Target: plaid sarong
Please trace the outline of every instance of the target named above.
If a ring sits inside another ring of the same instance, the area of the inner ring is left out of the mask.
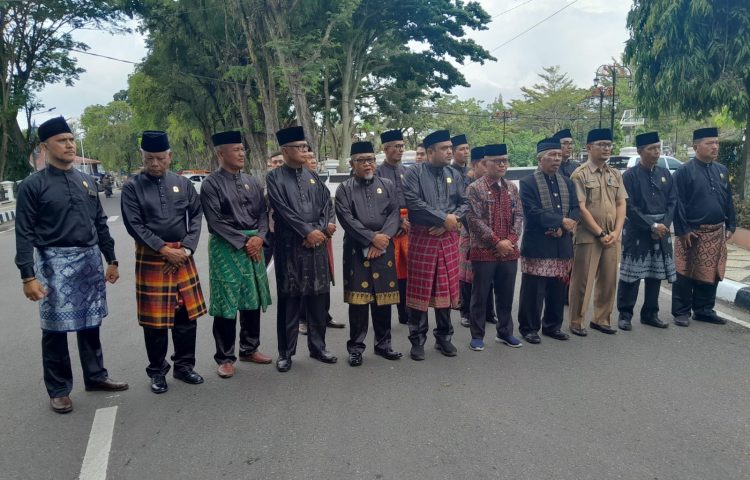
[[[459,240],[459,253],[460,257],[459,270],[459,280],[466,283],[473,283],[473,273],[471,261],[469,258],[471,243],[470,233],[466,227],[462,225]]]
[[[693,280],[711,284],[724,278],[727,260],[727,250],[724,223],[713,225],[702,225],[693,231],[699,236],[692,240],[692,247],[688,249],[680,238],[675,243],[675,266],[678,273]]]
[[[270,292],[262,250],[260,261],[252,261],[248,256],[244,248],[237,249],[221,237],[217,235],[210,235],[209,246],[210,308],[209,315],[225,318],[235,318],[238,310],[254,310],[261,309],[265,311],[267,306],[271,304]],[[257,230],[242,231],[243,234],[251,236],[257,235]]]
[[[164,329],[173,327],[175,313],[180,307],[184,306],[190,320],[195,320],[207,312],[195,263],[192,256],[174,273],[166,274],[163,269],[167,263],[160,254],[143,245],[136,243],[136,255],[135,272],[137,312],[139,325],[151,328]],[[181,248],[181,244],[177,241],[165,244],[171,248]]]
[[[409,239],[408,235],[402,232],[396,235],[393,239],[396,269],[396,272],[398,280],[407,279],[408,275],[407,268],[407,262],[409,247]],[[400,209],[401,218],[406,218],[408,215],[408,209]]]
[[[411,252],[408,258],[408,276],[406,306],[421,311],[427,311],[429,307],[458,309],[460,301],[459,288],[459,237],[457,232],[447,232],[440,236],[433,236],[429,234],[429,228],[421,225],[412,225],[409,237],[409,244]]]
[[[76,331],[97,327],[101,324],[103,317],[107,316],[106,292],[103,266],[99,246],[89,247],[49,247],[37,249],[35,257],[35,269],[38,280],[47,291],[47,295],[40,301],[40,322],[42,330],[59,332]]]

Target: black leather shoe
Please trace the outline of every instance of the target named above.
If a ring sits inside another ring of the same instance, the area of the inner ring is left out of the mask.
[[[663,321],[657,317],[653,317],[649,318],[641,318],[640,321],[641,324],[646,325],[653,326],[653,327],[665,329],[669,327],[669,324]]]
[[[632,330],[632,327],[631,320],[626,318],[619,318],[618,322],[618,326],[620,330],[628,331]]]
[[[571,333],[572,333],[578,336],[585,337],[587,336],[587,330],[583,327],[577,327],[571,326],[570,329]]]
[[[543,330],[542,334],[546,336],[557,340],[564,341],[569,340],[569,336],[565,333],[560,330],[554,330],[556,331],[544,332]]]
[[[156,394],[164,393],[168,391],[168,385],[166,381],[166,377],[163,375],[156,375],[151,378],[151,391]]]
[[[449,341],[436,341],[435,348],[441,353],[445,356],[452,357],[457,355],[457,350],[455,346]]]
[[[710,316],[705,316],[693,315],[693,320],[720,325],[723,325],[727,323],[727,320],[715,314]]]
[[[204,383],[204,380],[202,376],[193,370],[192,369],[188,371],[184,371],[180,372],[176,371],[173,373],[173,377],[186,383],[195,385]]]
[[[355,367],[362,365],[363,361],[363,358],[361,353],[351,353],[349,357],[349,362],[350,366]]]
[[[594,329],[606,334],[612,335],[617,333],[617,330],[616,330],[611,327],[606,325],[602,325],[592,322],[590,322],[590,328]]]
[[[465,317],[461,317],[460,321],[460,325],[467,328],[470,327],[470,321],[469,319]]]
[[[422,345],[413,345],[410,352],[410,356],[413,360],[417,361],[421,361],[425,359],[425,355],[424,348]]]
[[[537,333],[535,332],[530,332],[530,333],[522,335],[522,338],[527,342],[531,344],[539,344],[541,343],[541,339]]]
[[[109,378],[97,384],[93,385],[87,385],[85,388],[86,391],[121,391],[126,390],[130,387],[127,383],[123,382],[118,382]]]
[[[404,317],[399,316],[399,323],[403,325],[407,325],[408,323],[408,319],[405,315]]]
[[[328,351],[324,350],[318,353],[310,353],[310,357],[325,363],[329,364],[333,364],[337,362],[337,357]]]
[[[279,372],[288,372],[292,367],[292,359],[290,358],[283,358],[283,357],[278,359],[276,363],[276,367]]]
[[[326,326],[329,328],[336,328],[341,329],[345,328],[345,324],[343,323],[337,322],[332,319],[328,320]]]
[[[675,325],[683,327],[688,327],[689,325],[689,316],[685,315],[680,315],[682,316],[675,316],[673,320]]]
[[[379,350],[375,350],[375,354],[389,360],[397,360],[403,357],[402,353],[392,350],[387,350],[383,351]]]

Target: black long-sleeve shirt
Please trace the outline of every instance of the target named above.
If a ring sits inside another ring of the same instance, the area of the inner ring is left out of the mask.
[[[33,249],[48,247],[89,247],[98,245],[107,262],[116,261],[114,241],[109,232],[107,219],[98,196],[95,179],[75,169],[61,170],[50,165],[45,169],[30,176],[22,182],[19,188],[16,210],[16,263],[23,278],[34,277],[34,266]]]
[[[410,167],[405,179],[404,192],[411,223],[431,227],[438,227],[443,225],[447,214],[455,214],[461,221],[469,208],[464,192],[464,185],[461,177],[451,166],[437,167],[424,163]]]
[[[334,222],[334,212],[331,199],[330,192],[317,174],[303,167],[297,169],[284,165],[268,173],[266,180],[269,200],[274,211],[274,219],[276,231],[280,236],[291,231],[303,239],[314,230],[326,231],[328,224]]]
[[[385,161],[376,169],[376,175],[383,178],[390,180],[394,185],[398,201],[399,208],[406,208],[406,202],[404,194],[404,182],[407,171],[403,164],[399,163],[396,165],[392,165]]]
[[[355,177],[350,178],[338,186],[335,198],[335,212],[347,236],[353,239],[363,247],[369,246],[376,234],[382,233],[390,237],[395,236],[399,229],[400,219],[398,200],[394,185],[390,180],[376,176],[371,181]]]
[[[655,222],[648,215],[664,215],[664,219],[659,222],[669,228],[673,222],[677,203],[677,194],[672,176],[668,170],[662,167],[656,166],[651,170],[647,170],[639,164],[625,171],[622,178],[624,185],[628,193],[627,210],[627,229],[632,228],[650,235],[652,226]]]
[[[125,226],[128,232],[138,243],[158,252],[168,242],[178,242],[192,251],[196,251],[200,235],[202,218],[202,210],[199,197],[190,180],[170,172],[161,177],[153,177],[142,171],[123,186],[121,198],[121,210]]]
[[[736,213],[732,197],[732,191],[727,168],[717,162],[707,163],[693,158],[677,170],[674,175],[678,198],[678,212],[674,220],[676,235],[683,235],[702,225],[724,223],[728,231],[734,232],[736,228]]]
[[[253,177],[241,172],[234,174],[221,168],[208,175],[202,183],[200,197],[210,233],[220,236],[237,249],[242,249],[249,239],[241,230],[257,230],[259,237],[265,241],[269,226],[267,204],[264,198],[262,185]]]

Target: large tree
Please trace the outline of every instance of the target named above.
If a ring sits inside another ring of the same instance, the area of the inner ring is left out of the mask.
[[[127,174],[140,164],[138,145],[139,130],[134,123],[132,110],[129,104],[123,100],[115,100],[106,105],[93,105],[86,107],[80,119],[80,124],[85,133],[83,140],[87,156],[102,161],[107,170],[124,170]]]
[[[661,114],[680,113],[697,119],[706,118],[717,112],[724,110],[733,118],[745,126],[745,159],[746,171],[750,172],[750,8],[747,2],[742,0],[636,0],[628,16],[627,25],[630,33],[625,52],[625,60],[635,67],[636,98],[641,109],[646,115],[657,116]],[[746,175],[745,193],[750,191],[750,175]]]

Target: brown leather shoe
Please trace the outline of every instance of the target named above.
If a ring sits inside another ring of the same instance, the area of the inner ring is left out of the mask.
[[[217,370],[218,375],[222,378],[229,378],[233,376],[235,372],[235,368],[232,362],[228,362],[220,365]]]
[[[121,391],[126,390],[130,387],[127,383],[123,382],[118,382],[108,377],[106,380],[97,384],[84,387],[86,391]]]
[[[60,414],[70,413],[73,409],[73,405],[71,400],[69,396],[50,398],[50,405],[53,411]]]
[[[272,362],[272,358],[256,350],[256,351],[249,355],[244,356],[240,356],[240,361],[246,362],[250,362],[260,364],[268,364]]]

